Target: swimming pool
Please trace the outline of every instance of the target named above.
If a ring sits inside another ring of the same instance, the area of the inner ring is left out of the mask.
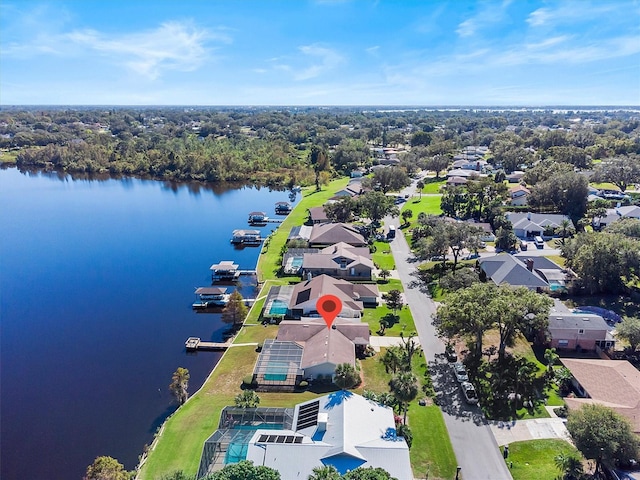
[[[282,362],[272,362],[268,364],[265,374],[264,372],[264,381],[286,381],[289,368],[288,363]]]
[[[237,463],[246,459],[248,449],[248,445],[251,439],[257,430],[279,430],[283,428],[284,424],[276,424],[262,423],[258,425],[239,425],[232,430],[236,432],[229,443],[226,451],[224,464]]]
[[[269,309],[267,313],[268,316],[283,316],[287,313],[288,307],[287,303],[283,301],[278,299],[274,299],[271,303]]]

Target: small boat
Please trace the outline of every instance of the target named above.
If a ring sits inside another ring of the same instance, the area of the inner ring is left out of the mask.
[[[227,288],[217,287],[198,287],[195,291],[198,301],[192,304],[192,308],[197,309],[205,309],[215,307],[224,307],[229,302],[230,294],[226,294]]]

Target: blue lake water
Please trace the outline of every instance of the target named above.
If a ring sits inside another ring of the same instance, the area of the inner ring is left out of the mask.
[[[1,478],[6,479],[80,479],[96,455],[109,455],[119,459],[129,469],[134,468],[143,449],[168,413],[174,410],[168,390],[172,372],[179,366],[190,369],[190,392],[197,390],[220,356],[216,353],[185,354],[184,341],[189,335],[220,342],[227,328],[218,314],[199,314],[191,310],[195,287],[210,285],[209,266],[221,260],[233,260],[245,269],[254,269],[260,248],[234,249],[229,242],[233,228],[247,228],[247,212],[261,209],[272,217],[275,202],[288,200],[288,193],[249,188],[211,190],[192,185],[177,186],[155,181],[131,179],[75,180],[63,175],[35,173],[23,174],[14,169],[0,170],[0,244]],[[255,296],[254,287],[245,284],[241,290],[245,297]],[[276,226],[257,227],[266,235]]]

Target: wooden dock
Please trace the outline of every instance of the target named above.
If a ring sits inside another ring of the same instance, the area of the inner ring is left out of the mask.
[[[214,342],[209,342],[203,341],[198,337],[190,337],[186,340],[185,345],[187,351],[195,351],[199,350],[208,351],[219,351],[226,350],[230,346],[231,342],[220,343]]]
[[[237,270],[238,274],[241,275],[256,275],[257,273],[258,272],[254,269],[255,270]]]

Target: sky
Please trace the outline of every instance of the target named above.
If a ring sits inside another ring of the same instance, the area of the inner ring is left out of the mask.
[[[490,106],[603,105],[636,106],[640,104],[640,0],[452,0],[448,1],[426,0],[223,0],[59,0],[44,2],[25,0],[0,0],[0,105],[337,105]]]

